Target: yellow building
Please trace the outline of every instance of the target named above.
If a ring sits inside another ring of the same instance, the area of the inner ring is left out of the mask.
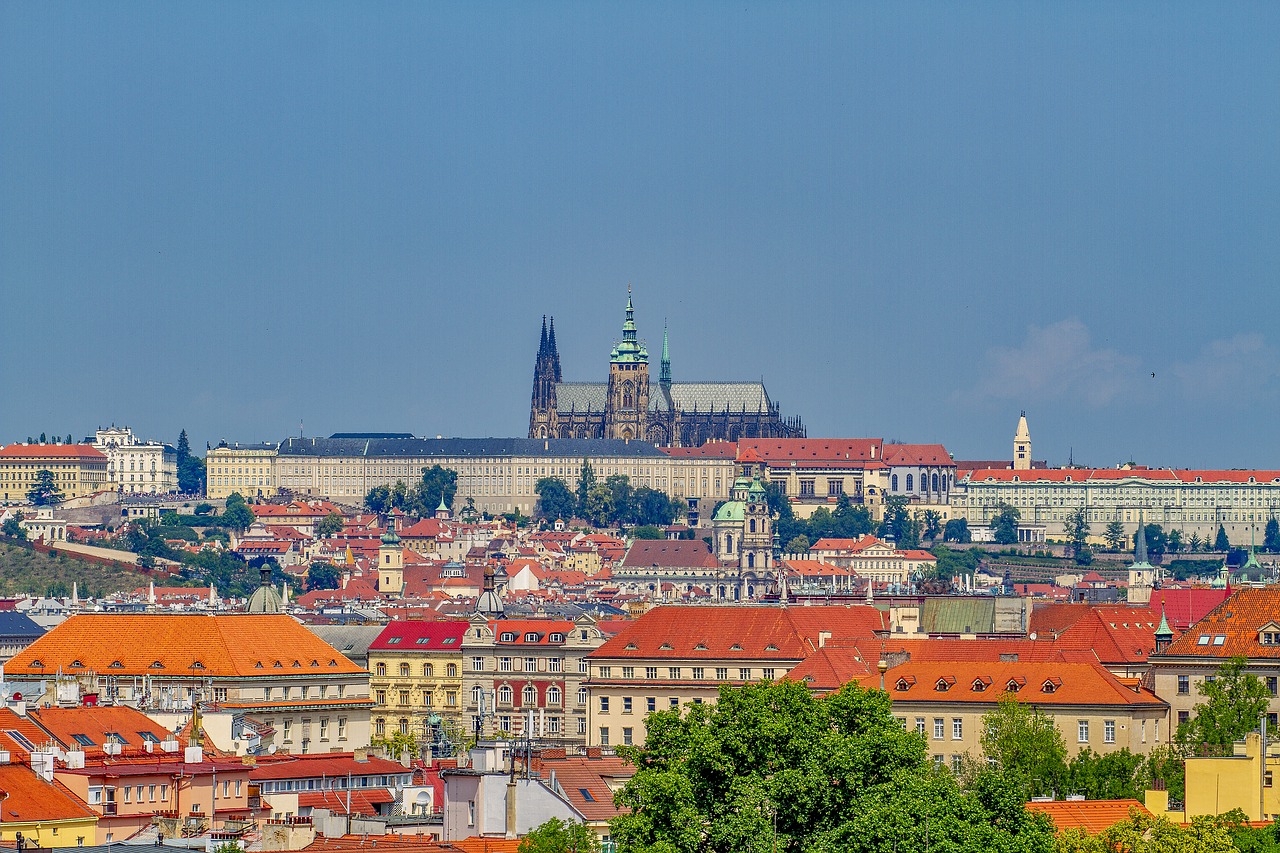
[[[420,742],[430,739],[429,718],[437,714],[456,731],[461,724],[463,641],[470,623],[462,621],[396,621],[389,624],[369,647],[368,658],[374,704],[372,712],[372,738],[389,739],[398,734],[411,735]]]
[[[80,444],[13,444],[0,449],[0,501],[12,503],[26,501],[28,492],[36,482],[40,471],[47,470],[51,472],[58,490],[68,499],[78,498],[108,489],[108,457],[92,446]]]
[[[1250,821],[1268,821],[1280,816],[1280,790],[1273,786],[1273,776],[1280,767],[1280,744],[1268,742],[1265,772],[1260,765],[1261,739],[1258,733],[1249,733],[1244,743],[1235,744],[1234,755],[1221,757],[1189,757],[1185,764],[1185,820],[1204,815],[1218,815],[1237,808],[1243,811]]]
[[[206,496],[215,499],[224,499],[234,491],[247,498],[257,496],[268,497],[278,493],[275,465],[277,454],[277,445],[273,443],[244,445],[223,443],[207,452],[206,459]]]
[[[0,823],[0,843],[12,846],[20,835],[30,848],[61,848],[97,845],[98,815],[73,795],[60,783],[43,778],[25,766],[0,763],[0,789],[3,793],[3,819]]]

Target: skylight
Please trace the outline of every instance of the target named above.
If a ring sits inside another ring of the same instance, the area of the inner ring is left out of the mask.
[[[72,737],[77,743],[83,746],[95,746],[95,742],[85,734],[73,734]]]

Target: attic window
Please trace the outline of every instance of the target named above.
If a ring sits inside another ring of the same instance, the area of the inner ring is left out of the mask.
[[[976,692],[983,692],[992,684],[992,680],[988,677],[984,676],[980,676],[973,681],[972,686],[972,690]]]
[[[292,664],[292,667],[297,668],[301,667],[301,665],[299,661],[295,659]]]
[[[43,662],[38,659],[31,661],[31,666],[36,667],[44,667]]]
[[[446,637],[441,640],[441,643],[445,645],[454,644],[458,638],[455,637]]]
[[[155,660],[150,666],[150,668],[155,669],[164,669],[164,665],[158,660]]]
[[[114,660],[109,666],[109,668],[118,669],[123,668],[123,664],[118,660]]]
[[[536,643],[540,641],[542,635],[534,632],[527,632],[524,636],[524,642],[531,643]]]
[[[1200,646],[1208,645],[1210,641],[1210,635],[1200,635],[1198,638],[1197,645],[1202,645]]]
[[[94,741],[85,734],[73,734],[72,736],[76,743],[82,746],[87,746],[91,747],[96,745]]]
[[[143,731],[139,731],[138,734],[144,742],[159,744],[161,740],[152,732],[148,730]]]
[[[660,645],[660,650],[673,650],[673,646],[665,642]],[[628,646],[629,649],[632,646]]]
[[[939,678],[935,684],[935,691],[944,692],[950,689],[955,683],[955,678],[951,676],[944,676]]]
[[[316,659],[314,659],[310,662],[310,666],[316,667],[320,665]]]
[[[337,666],[337,664],[336,659],[330,659],[328,666]]]
[[[1006,691],[1011,692],[1018,692],[1025,683],[1025,679],[1021,677],[1017,677],[1009,679],[1005,686]]]
[[[771,643],[765,647],[765,651],[779,651],[778,647],[775,644]]]
[[[430,638],[426,637],[420,637],[415,640],[416,644],[427,644]]]
[[[515,642],[516,636],[514,632],[504,632],[500,635],[499,642]]]
[[[700,651],[704,651],[708,649],[707,645],[703,642],[699,642],[699,643],[695,645],[694,649]]]
[[[899,678],[895,685],[895,690],[902,692],[908,691],[916,682],[915,676],[905,676],[900,678]]]
[[[263,668],[263,664],[260,660],[255,663],[254,669],[255,668]]]
[[[402,638],[400,637],[392,637],[387,640],[387,645],[395,645],[400,643]]]
[[[734,643],[730,648],[734,651],[742,651],[742,646],[738,643]]]
[[[78,659],[76,659],[70,664],[70,668],[83,668],[84,664]]]
[[[1225,635],[1219,634],[1214,636],[1213,641],[1213,645],[1218,646],[1222,646],[1225,642]]]
[[[590,802],[595,802],[595,798],[588,789],[584,788],[578,788],[579,792],[585,801]]]
[[[1061,679],[1055,677],[1045,680],[1041,689],[1043,693],[1055,693],[1057,689],[1061,686]]]
[[[282,668],[282,663],[278,660],[276,660],[273,665],[273,668]]]
[[[191,669],[203,669],[205,668],[202,662],[197,660],[192,662]]]
[[[633,642],[626,644],[625,649],[628,650],[637,650],[638,646]]]

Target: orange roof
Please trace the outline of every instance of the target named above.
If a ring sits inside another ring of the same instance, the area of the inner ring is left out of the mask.
[[[107,457],[97,449],[89,445],[77,444],[68,445],[64,444],[13,444],[0,448],[0,458],[32,459],[45,458],[62,458],[101,461],[105,462]]]
[[[892,668],[886,676],[886,686],[893,702],[907,702],[995,704],[1011,682],[1021,684],[1016,697],[1021,701],[1043,706],[1063,705],[1078,706],[1168,706],[1148,690],[1125,685],[1101,665],[1075,662],[941,661],[917,662],[913,661]],[[878,687],[878,673],[861,679],[864,687]],[[990,686],[981,690],[974,689],[974,683],[980,681]],[[939,689],[939,684],[947,684],[946,689]]]
[[[610,781],[615,783],[632,778],[635,772],[634,766],[617,756],[602,756],[598,758],[579,756],[568,756],[563,758],[543,759],[538,771],[544,780],[549,780],[553,771],[565,797],[590,823],[608,820],[626,811],[615,806]]]
[[[58,672],[79,673],[91,669],[103,675],[181,677],[244,677],[291,674],[358,674],[366,672],[288,615],[108,614],[76,614],[48,632],[5,663],[7,674],[46,677]]]
[[[1261,588],[1246,588],[1238,590],[1175,640],[1165,652],[1167,656],[1188,656],[1216,658],[1240,657],[1280,659],[1280,644],[1262,644],[1262,633],[1280,634],[1280,603],[1280,587],[1273,586]]]
[[[111,732],[119,737],[123,754],[145,754],[146,739],[142,732],[164,741],[167,735],[163,727],[141,712],[124,706],[98,706],[63,708],[54,707],[31,710],[31,716],[36,724],[61,744],[64,749],[82,749],[88,759],[101,758],[104,754],[103,746]]]
[[[1148,815],[1152,814],[1136,799],[1111,800],[1032,801],[1025,806],[1028,810],[1048,815],[1053,821],[1056,829],[1060,832],[1068,829],[1081,828],[1092,834],[1096,834],[1116,824],[1129,818],[1131,810]]]
[[[15,764],[2,764],[0,768],[0,789],[6,794],[0,806],[3,822],[58,821],[95,818],[96,814],[86,806],[60,783],[46,783],[27,767]]]

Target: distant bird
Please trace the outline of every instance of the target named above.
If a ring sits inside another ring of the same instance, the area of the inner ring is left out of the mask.
[[[1156,377],[1156,373],[1154,372],[1151,373],[1152,378],[1154,378]]]

